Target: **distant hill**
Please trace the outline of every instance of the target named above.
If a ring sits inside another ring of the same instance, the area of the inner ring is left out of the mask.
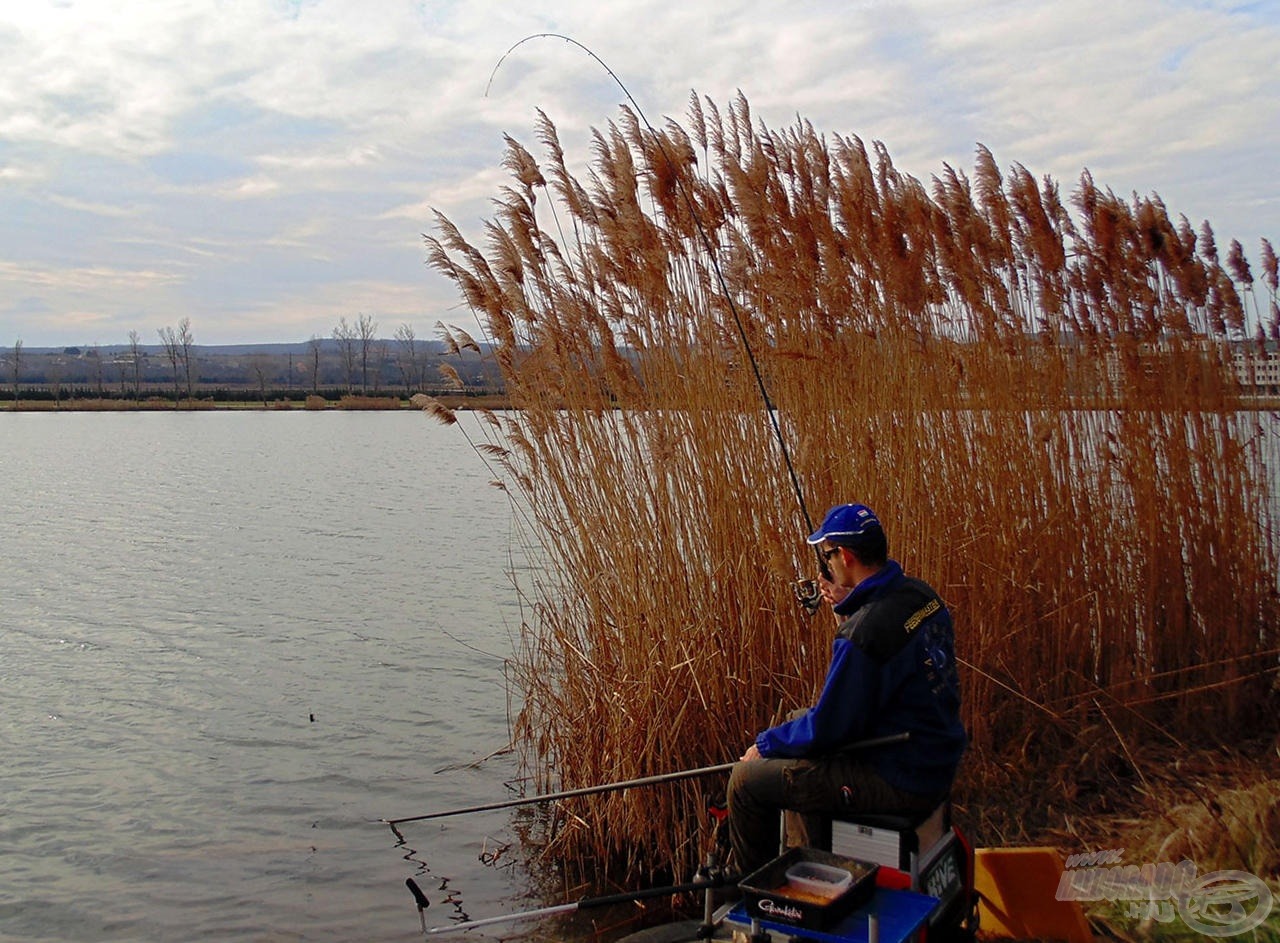
[[[256,343],[221,345],[195,344],[193,348],[197,356],[242,356],[254,354],[264,354],[282,356],[293,355],[298,356],[311,354],[311,341],[288,343]],[[79,345],[64,347],[47,347],[23,346],[23,353],[37,355],[62,354],[77,356],[96,349],[103,357],[127,352],[132,348],[127,344],[101,344],[97,345]],[[415,347],[422,353],[441,353],[445,348],[440,341],[420,338],[415,340]],[[339,343],[331,338],[320,338],[319,342],[322,354],[334,354],[339,352]],[[165,353],[162,344],[139,344],[139,352],[156,355]],[[379,338],[372,341],[372,345],[386,345],[388,350],[396,350],[401,343],[394,339]]]
[[[264,400],[270,391],[318,392],[323,389],[368,392],[454,389],[459,382],[465,389],[496,389],[502,385],[500,370],[492,357],[469,350],[452,355],[441,340],[415,340],[412,352],[398,339],[375,339],[366,346],[357,341],[348,349],[332,338],[318,339],[318,353],[311,342],[193,345],[189,364],[180,352],[172,359],[163,344],[138,344],[137,357],[128,344],[57,347],[23,347],[17,357],[13,348],[0,347],[0,384],[11,399],[15,390],[60,396],[91,392],[97,395],[167,394],[184,387],[190,396],[216,390],[254,390]]]

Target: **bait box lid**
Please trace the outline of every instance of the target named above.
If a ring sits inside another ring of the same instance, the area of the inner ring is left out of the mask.
[[[818,930],[827,929],[867,902],[874,892],[878,865],[810,848],[796,847],[738,881],[747,915],[764,921]]]
[[[846,869],[811,861],[801,861],[785,869],[785,876],[789,885],[823,898],[835,898],[852,882],[852,873]]]

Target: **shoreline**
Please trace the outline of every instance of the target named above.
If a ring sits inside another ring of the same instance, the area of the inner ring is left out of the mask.
[[[266,401],[218,401],[198,398],[176,402],[158,397],[139,400],[104,398],[78,398],[62,400],[22,400],[0,403],[0,414],[22,412],[175,412],[230,411],[376,411],[417,410],[408,399],[353,396],[331,401],[320,397],[309,397],[305,400],[277,399]],[[498,394],[472,395],[433,395],[435,400],[451,410],[508,410],[513,408],[509,397]]]
[[[111,398],[72,398],[61,400],[36,400],[0,401],[0,414],[11,412],[159,412],[240,411],[386,411],[417,409],[408,399],[354,395],[335,400],[310,395],[304,400],[282,398],[248,401],[199,398],[178,401],[157,397],[138,400]],[[428,394],[437,402],[453,411],[484,410],[515,410],[510,397],[504,394]],[[1232,412],[1275,412],[1280,410],[1280,397],[1242,399],[1230,407]],[[1079,404],[1078,409],[1107,409],[1106,404]]]

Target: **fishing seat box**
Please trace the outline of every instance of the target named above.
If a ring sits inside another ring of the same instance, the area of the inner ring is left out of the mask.
[[[807,847],[795,847],[738,881],[746,913],[749,917],[805,929],[826,930],[868,902],[875,890],[878,864]],[[823,883],[830,883],[830,896],[803,892]],[[801,875],[806,870],[823,877],[817,881],[805,880]],[[848,878],[832,881],[827,875],[843,872]]]
[[[961,919],[972,907],[972,858],[967,843],[952,822],[950,800],[946,798],[927,815],[909,816],[850,813],[830,819],[829,843],[821,845],[834,853],[881,865],[877,878],[881,887],[914,891],[938,899],[939,904],[929,920],[931,926]]]
[[[831,817],[829,850],[833,853],[857,858],[912,874],[926,863],[932,851],[951,830],[950,801],[945,799],[927,815],[909,816],[853,813]]]

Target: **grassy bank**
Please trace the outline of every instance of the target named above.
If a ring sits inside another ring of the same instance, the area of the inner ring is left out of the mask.
[[[356,396],[330,401],[317,396],[301,400],[280,398],[263,401],[216,401],[212,399],[171,400],[156,398],[137,400],[114,398],[93,399],[81,398],[56,401],[45,399],[0,403],[0,412],[60,412],[77,411],[88,412],[254,410],[310,411],[323,410],[392,410],[412,408],[407,399]],[[444,394],[436,398],[453,409],[502,410],[512,407],[509,398],[503,395],[468,396]]]

